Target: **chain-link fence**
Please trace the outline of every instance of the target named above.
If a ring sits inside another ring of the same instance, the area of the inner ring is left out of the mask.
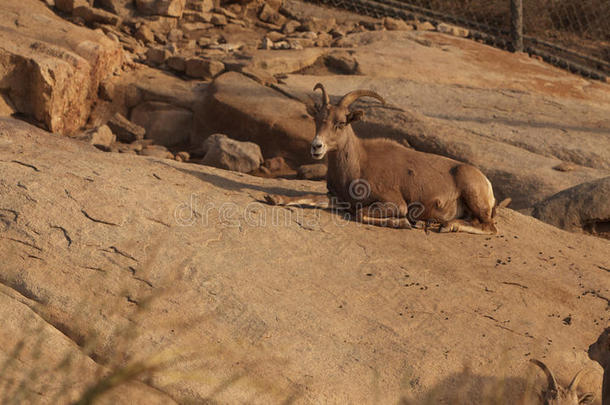
[[[594,79],[605,80],[610,73],[610,0],[311,0],[377,17],[388,16],[409,20],[417,19],[436,23],[445,22],[469,28],[471,37],[483,40],[489,44],[511,50],[520,50],[541,56],[547,62]]]

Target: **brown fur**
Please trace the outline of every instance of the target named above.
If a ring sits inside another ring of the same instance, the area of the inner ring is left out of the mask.
[[[383,223],[372,218],[407,218],[409,208],[415,204],[423,208],[415,220],[440,223],[439,232],[461,231],[485,234],[493,234],[497,232],[493,219],[495,201],[490,184],[481,171],[474,167],[442,156],[412,150],[394,141],[385,138],[371,139],[361,139],[356,136],[350,123],[362,117],[363,111],[350,112],[348,107],[357,97],[366,96],[384,99],[368,90],[349,93],[336,106],[327,103],[313,110],[316,127],[316,136],[312,144],[312,154],[319,157],[328,154],[327,186],[330,194],[335,195],[340,201],[349,203],[356,212],[356,218],[365,222],[388,226],[409,227],[406,221],[387,221]],[[354,182],[361,182],[371,188],[363,199],[351,192]],[[316,88],[322,88],[324,100],[328,100],[325,90],[318,84]],[[273,197],[268,197],[267,201],[274,202]]]

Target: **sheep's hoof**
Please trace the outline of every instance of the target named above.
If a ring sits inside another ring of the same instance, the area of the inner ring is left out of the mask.
[[[457,224],[453,223],[447,223],[449,224],[444,224],[441,226],[439,228],[438,232],[441,233],[459,232],[459,227]]]
[[[395,227],[401,229],[412,229],[412,225],[411,224],[407,218],[399,218]]]
[[[414,226],[416,229],[420,229],[424,230],[427,235],[431,229],[434,230],[439,230],[440,232],[441,225],[438,221],[429,219],[427,220],[420,220],[416,221]]]
[[[412,227],[410,223],[407,218],[388,218],[384,220],[380,224],[387,227],[398,229],[412,229]]]
[[[273,205],[282,205],[284,202],[283,196],[278,195],[266,194],[264,197],[265,200],[268,204]]]

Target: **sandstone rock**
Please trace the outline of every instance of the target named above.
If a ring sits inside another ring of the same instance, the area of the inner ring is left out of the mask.
[[[16,111],[16,110],[9,98],[4,95],[0,94],[0,116],[3,116],[7,117],[13,115]]]
[[[184,108],[174,106],[170,104],[161,102],[146,102],[137,106],[132,110],[130,118],[133,123],[144,128],[146,132],[146,138],[154,140],[155,143],[165,146],[173,146],[186,143],[190,140],[190,135],[193,125],[193,116],[192,112]]]
[[[180,151],[182,152],[178,152],[175,156],[175,160],[183,162],[188,162],[190,159],[190,155],[189,153],[185,151]]]
[[[305,48],[305,44],[304,44],[306,41],[302,39],[289,39],[286,41],[288,44],[288,48],[294,50],[302,50]],[[308,43],[307,46],[311,46]]]
[[[92,2],[88,0],[56,0],[55,3],[55,7],[60,10],[71,14],[75,7],[84,6],[90,6]]]
[[[384,27],[388,30],[412,30],[413,28],[411,25],[407,24],[404,20],[400,19],[390,18],[392,17],[386,17],[383,21]]]
[[[101,126],[87,131],[79,138],[99,148],[104,150],[108,150],[112,144],[116,141],[116,137],[111,130],[106,124]]]
[[[216,39],[211,37],[204,36],[197,39],[197,45],[203,48],[206,48],[211,46],[217,44],[217,40]]]
[[[337,71],[342,74],[358,74],[358,62],[350,53],[346,52],[333,52],[326,56],[325,61],[326,65],[330,68]]]
[[[303,165],[298,168],[297,172],[297,176],[299,179],[314,180],[324,180],[326,177],[328,168],[326,164],[317,163],[315,164]]]
[[[293,33],[299,28],[301,24],[299,21],[295,20],[289,20],[284,24],[282,28],[282,32],[286,35],[292,34]]]
[[[230,19],[235,20],[239,18],[236,14],[226,8],[222,7],[215,7],[213,10],[214,13],[223,15],[228,19]]]
[[[321,32],[328,32],[335,27],[336,23],[336,19],[333,17],[322,18],[314,17],[308,17],[302,24],[301,29],[305,31],[311,31],[316,33]]]
[[[153,33],[149,26],[145,24],[142,24],[135,33],[134,36],[137,39],[145,43],[150,43],[154,42],[155,38]]]
[[[333,38],[333,39],[337,39],[342,38],[346,36],[346,32],[342,29],[336,28],[336,27],[332,29],[329,32]]]
[[[280,50],[284,50],[291,49],[291,46],[289,42],[287,41],[279,41],[274,43],[273,44],[271,48],[271,49]]]
[[[563,229],[571,231],[585,231],[610,238],[610,176],[590,182],[581,184],[558,193],[535,205],[532,215],[545,222]]]
[[[270,39],[272,42],[276,42],[281,40],[285,38],[285,37],[282,33],[275,31],[271,31],[266,34],[266,37]]]
[[[102,33],[79,27],[65,21],[56,15],[41,2],[34,0],[2,0],[0,8],[0,60],[5,61],[0,64],[0,79],[4,93],[9,97],[15,109],[39,122],[52,131],[68,135],[85,125],[93,104],[96,98],[100,81],[113,73],[122,64],[122,51],[120,45],[108,38]]]
[[[213,0],[187,0],[186,7],[188,9],[189,9],[201,12],[207,12],[211,11],[214,7],[214,5]]]
[[[158,15],[181,18],[181,17],[185,7],[185,0],[136,0],[136,6],[139,12],[148,15]]]
[[[220,14],[212,14],[211,21],[210,19],[211,24],[218,26],[223,26],[227,25],[227,19],[224,15]]]
[[[114,26],[118,25],[121,19],[116,15],[112,13],[96,8],[88,6],[78,6],[73,9],[73,16],[82,18],[88,24],[96,23],[113,25]]]
[[[195,110],[195,127],[193,144],[196,144],[198,139],[204,139],[208,135],[216,132],[230,134],[233,139],[253,142],[260,146],[264,156],[282,156],[290,163],[302,164],[312,162],[308,152],[310,143],[315,133],[314,124],[308,117],[304,104],[286,97],[276,91],[264,86],[245,76],[235,72],[228,72],[216,78],[209,87],[205,98],[198,103]]]
[[[416,29],[419,31],[433,31],[436,29],[434,25],[431,23],[427,21],[423,22],[417,22],[415,25]]]
[[[281,26],[279,25],[269,23],[258,20],[256,21],[255,22],[255,26],[263,28],[269,31],[279,31],[281,30]]]
[[[142,127],[133,123],[121,114],[117,112],[107,124],[108,126],[116,136],[119,141],[129,143],[141,139],[143,139],[146,133],[145,129]]]
[[[248,173],[260,167],[263,160],[260,148],[257,144],[250,142],[242,142],[234,140],[223,134],[213,134],[206,139],[203,144],[203,148],[205,155],[201,162],[202,164],[215,167],[244,173]]]
[[[269,173],[274,172],[278,172],[282,171],[289,170],[290,168],[285,161],[283,157],[272,157],[274,158],[265,159],[262,166],[268,169]]]
[[[157,147],[151,147],[154,146],[158,146],[156,145],[152,145],[152,146],[148,146],[145,147],[138,153],[139,155],[153,157],[163,159],[174,159],[174,155],[166,149]]]
[[[168,35],[168,40],[171,42],[178,42],[183,39],[184,35],[183,31],[181,29],[175,28],[171,29]]]
[[[277,84],[278,82],[275,77],[264,70],[255,68],[250,66],[240,66],[236,71],[256,81],[261,84],[266,86],[272,84]]]
[[[174,70],[178,72],[184,72],[186,69],[186,61],[184,57],[179,55],[175,56],[172,56],[168,58],[166,62],[167,66]]]
[[[286,18],[280,14],[275,10],[265,3],[261,9],[258,16],[260,20],[274,25],[281,26],[286,22]]]
[[[210,34],[208,32],[210,28],[214,27],[214,25],[210,23],[197,22],[193,23],[186,23],[182,24],[181,28],[184,33],[185,37],[191,40],[198,41],[202,37],[206,38],[206,36]],[[195,44],[198,42],[192,42]]]
[[[314,40],[307,38],[292,38],[292,37],[287,39],[287,40],[290,45],[291,49],[300,50],[304,49],[305,48],[313,47],[315,44]]]
[[[192,110],[197,101],[202,98],[202,92],[205,87],[205,85],[197,81],[186,81],[179,78],[172,74],[142,65],[141,68],[133,71],[125,72],[114,80],[114,88],[112,96],[113,104],[118,107],[118,111],[125,115],[129,115],[130,110],[140,104],[147,101],[164,102],[179,107]]]
[[[333,39],[331,35],[325,32],[321,32],[317,37],[315,41],[315,45],[318,47],[329,47],[331,44]]]
[[[463,37],[465,38],[469,36],[469,31],[468,29],[444,23],[441,23],[437,25],[436,30],[439,32],[455,36]]]
[[[97,0],[95,5],[99,4],[103,8],[119,16],[123,17],[127,17],[131,14],[134,9],[133,0]]]
[[[185,22],[196,22],[211,23],[212,13],[208,12],[185,12],[181,20]]]
[[[188,76],[196,78],[207,79],[211,79],[213,78],[224,70],[224,64],[221,62],[213,60],[208,60],[197,58],[191,58],[186,61],[186,66],[185,71]]]
[[[169,51],[165,48],[157,47],[147,49],[147,61],[152,64],[157,65],[163,64],[170,55]]]
[[[276,11],[280,11],[284,2],[284,0],[264,0],[264,4],[271,8],[272,10]]]

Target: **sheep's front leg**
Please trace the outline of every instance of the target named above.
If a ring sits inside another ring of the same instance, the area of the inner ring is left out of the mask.
[[[383,202],[378,202],[368,206],[361,207],[356,210],[356,220],[363,223],[378,226],[405,229],[411,229],[412,225],[406,217],[407,210],[406,203],[404,206],[400,206],[393,203]]]
[[[346,207],[338,203],[335,198],[329,197],[329,195],[311,194],[300,196],[289,196],[268,194],[264,196],[267,203],[271,205],[298,206],[306,206],[331,209],[346,209]]]

